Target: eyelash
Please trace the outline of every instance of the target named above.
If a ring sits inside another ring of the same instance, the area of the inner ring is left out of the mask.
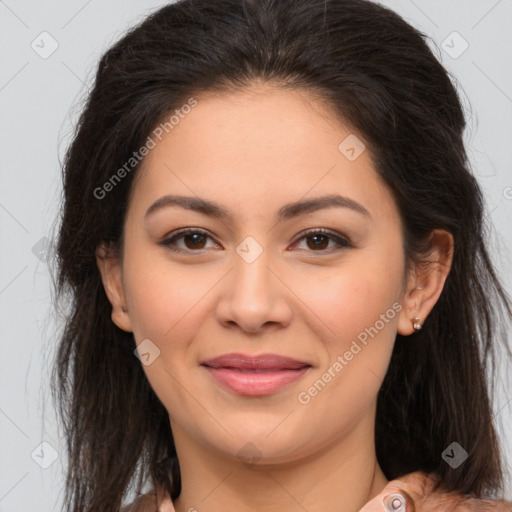
[[[200,249],[196,250],[188,249],[183,249],[177,248],[173,245],[176,240],[190,234],[199,234],[211,238],[207,232],[196,228],[186,228],[174,234],[172,237],[162,241],[159,244],[174,252],[185,253],[194,253],[192,252],[201,253],[207,249]],[[335,250],[347,249],[348,248],[353,248],[353,246],[347,238],[325,229],[321,228],[311,229],[303,233],[294,243],[294,245],[306,238],[319,234],[327,237],[338,244],[338,246]],[[329,253],[333,252],[327,249],[317,251],[311,250],[307,252]]]

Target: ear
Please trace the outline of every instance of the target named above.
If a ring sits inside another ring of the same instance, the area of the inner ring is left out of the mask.
[[[123,283],[122,265],[119,257],[113,254],[111,249],[103,244],[96,250],[96,259],[105,291],[112,308],[111,317],[113,323],[126,332],[132,332],[131,322],[126,305]]]
[[[400,313],[398,325],[398,333],[402,335],[409,335],[415,332],[413,318],[418,318],[421,324],[423,324],[440,296],[453,261],[453,236],[447,230],[436,229],[431,232],[428,240],[430,248],[428,255],[421,263],[416,264],[410,273],[406,286],[403,302],[403,308]]]

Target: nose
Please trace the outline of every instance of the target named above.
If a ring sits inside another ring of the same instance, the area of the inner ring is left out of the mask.
[[[271,259],[268,255],[270,251],[264,251],[253,261],[245,259],[238,254],[234,255],[232,269],[223,281],[216,309],[216,315],[218,320],[224,327],[233,329],[237,328],[249,334],[255,334],[288,326],[292,318],[291,299],[293,295],[278,270],[274,270]]]

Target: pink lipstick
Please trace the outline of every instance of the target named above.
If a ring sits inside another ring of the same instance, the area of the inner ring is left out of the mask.
[[[297,380],[311,367],[309,363],[274,354],[264,354],[253,356],[237,353],[233,353],[206,360],[201,363],[218,383],[230,390],[241,395],[260,396],[272,394]]]

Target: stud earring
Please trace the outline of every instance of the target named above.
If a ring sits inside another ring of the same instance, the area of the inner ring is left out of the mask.
[[[414,329],[417,331],[421,329],[422,328],[422,324],[420,319],[418,317],[414,317],[412,320]]]

